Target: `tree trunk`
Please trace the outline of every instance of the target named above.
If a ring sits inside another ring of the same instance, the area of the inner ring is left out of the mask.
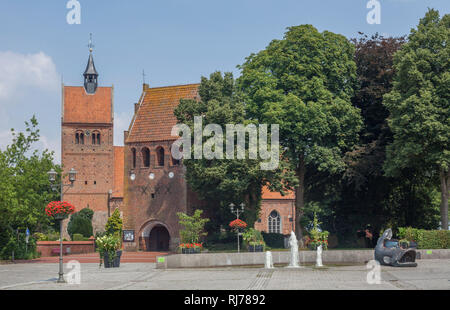
[[[295,232],[298,240],[301,240],[303,237],[302,229],[300,221],[303,215],[304,209],[304,195],[305,183],[304,185],[305,177],[305,164],[303,156],[299,159],[299,164],[296,171],[296,175],[299,181],[299,186],[295,190],[295,205],[296,211],[295,209],[296,219]]]
[[[449,172],[448,170],[446,174],[442,169],[440,174],[441,192],[441,204],[440,208],[441,216],[441,228],[444,230],[448,230],[448,202],[450,186],[450,170]]]

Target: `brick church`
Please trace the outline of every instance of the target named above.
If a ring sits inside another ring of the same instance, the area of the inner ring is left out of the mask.
[[[114,86],[99,87],[99,75],[95,67],[92,49],[91,47],[84,75],[84,86],[62,86],[61,157],[64,174],[73,168],[78,172],[74,187],[68,189],[63,199],[73,203],[78,210],[88,207],[94,211],[93,225],[95,231],[103,231],[108,217],[117,207],[121,211],[124,224],[124,250],[157,251],[175,249],[179,242],[179,229],[177,212],[190,213],[195,205],[199,203],[194,192],[190,191],[184,177],[185,170],[181,162],[171,157],[170,148],[176,137],[171,136],[171,128],[177,123],[173,111],[181,99],[198,99],[198,84],[181,85],[151,88],[148,84],[143,84],[143,89],[138,102],[134,104],[134,114],[128,129],[124,134],[124,146],[114,146],[113,140],[114,122]],[[289,234],[295,224],[294,195],[282,196],[263,187],[263,198],[260,216],[254,227],[262,231]]]

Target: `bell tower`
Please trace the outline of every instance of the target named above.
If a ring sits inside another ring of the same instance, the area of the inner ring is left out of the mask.
[[[98,84],[98,77],[99,75],[95,67],[93,57],[93,53],[92,55],[94,45],[92,43],[92,35],[91,33],[88,46],[90,52],[88,61],[84,74],[83,73],[84,79],[84,87],[87,93],[89,94],[93,94],[96,92]]]
[[[76,181],[73,187],[68,189],[64,195],[64,199],[71,202],[75,207],[77,211],[87,207],[95,211],[93,220],[94,232],[103,230],[107,219],[108,209],[108,191],[114,188],[114,157],[113,134],[113,87],[98,86],[98,73],[94,65],[92,50],[92,37],[89,44],[90,55],[84,75],[84,86],[70,86],[62,85],[61,156],[64,173],[73,168],[78,172]]]

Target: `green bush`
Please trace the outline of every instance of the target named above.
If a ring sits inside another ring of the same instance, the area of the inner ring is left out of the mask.
[[[116,208],[111,217],[109,217],[105,226],[105,230],[107,235],[115,235],[121,238],[122,234],[122,230],[123,224],[122,220],[120,216],[120,212],[118,208]]]
[[[14,251],[14,259],[33,259],[39,257],[39,255],[36,250],[36,239],[30,235],[28,244],[26,244],[25,239],[25,233],[18,233],[20,234],[12,233],[8,233],[9,239],[5,245],[0,249],[0,259],[8,260],[12,259],[12,254]]]
[[[77,213],[73,214],[69,222],[67,230],[73,241],[73,235],[76,234],[80,234],[85,237],[89,237],[93,235],[93,229],[91,221],[86,217]]]
[[[430,230],[418,229],[410,227],[405,228],[401,227],[398,230],[398,237],[401,239],[405,239],[409,241],[416,241],[419,249],[450,249],[450,231],[444,230]]]
[[[75,233],[74,235],[73,233],[72,241],[84,241],[85,239],[82,234]]]
[[[89,208],[85,208],[81,210],[78,213],[78,215],[83,216],[87,218],[91,221],[92,221],[94,213],[95,212],[91,209]]]
[[[284,238],[285,238],[283,234],[274,233],[270,233],[262,232],[262,236],[267,246],[271,248],[284,248]]]

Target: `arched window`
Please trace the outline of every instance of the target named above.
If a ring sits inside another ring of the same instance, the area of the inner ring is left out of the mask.
[[[92,144],[95,145],[100,145],[100,133],[96,131],[92,133]]]
[[[132,167],[133,169],[136,168],[136,149],[134,148],[131,149],[132,155]]]
[[[281,219],[280,215],[277,211],[273,210],[270,214],[268,218],[268,232],[271,233],[281,233]]]
[[[75,135],[75,144],[79,144],[80,142],[80,135],[81,134],[77,133]]]
[[[148,148],[146,147],[144,147],[141,152],[142,154],[143,166],[146,167],[150,167],[150,152]]]
[[[79,137],[80,139],[80,144],[84,145],[84,133],[80,133]]]
[[[158,166],[164,166],[164,149],[163,147],[159,147],[157,150],[157,160]]]

